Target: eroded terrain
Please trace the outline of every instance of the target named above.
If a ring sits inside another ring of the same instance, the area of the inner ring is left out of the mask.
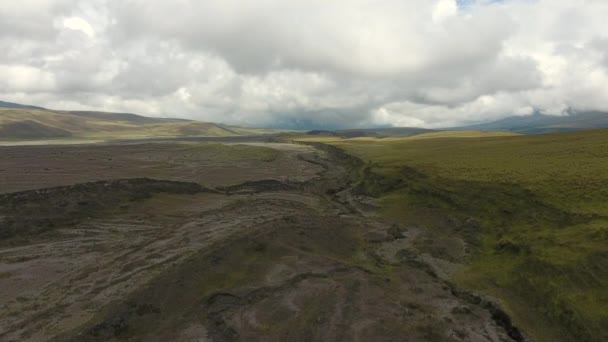
[[[374,200],[354,192],[350,169],[357,161],[334,150],[318,150],[310,146],[282,144],[221,145],[164,143],[160,144],[105,145],[2,148],[0,214],[0,341],[101,341],[114,340],[177,341],[288,340],[403,341],[503,341],[524,339],[497,305],[486,299],[454,288],[449,281],[449,273],[466,254],[464,243],[452,248],[453,255],[441,258],[419,252],[416,246],[424,239],[424,228],[389,225],[374,215]]]

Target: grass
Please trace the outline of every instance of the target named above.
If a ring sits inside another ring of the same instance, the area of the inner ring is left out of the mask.
[[[562,340],[608,341],[608,186],[608,130],[591,131],[530,136],[487,136],[462,132],[458,134],[434,133],[405,138],[343,140],[324,138],[323,142],[335,145],[367,161],[370,172],[359,187],[370,193],[379,196],[384,204],[383,214],[400,222],[423,225],[429,229],[449,230],[465,239],[473,249],[472,259],[453,280],[461,286],[498,297],[525,331],[539,341]]]
[[[226,144],[210,142],[203,142],[205,143],[189,144],[187,148],[197,151],[203,152],[207,156],[211,155],[211,158],[215,158],[219,160],[237,161],[241,160],[258,160],[266,162],[274,161],[281,153],[279,150],[267,147],[238,144]]]

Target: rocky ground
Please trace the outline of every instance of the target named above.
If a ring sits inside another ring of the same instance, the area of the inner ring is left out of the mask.
[[[36,189],[17,193],[7,190],[0,198],[0,341],[102,341],[112,340],[155,341],[284,341],[336,340],[353,341],[505,341],[524,339],[500,308],[490,300],[454,288],[448,279],[465,255],[465,242],[457,241],[453,254],[445,257],[420,252],[417,246],[425,237],[424,227],[406,227],[388,224],[374,215],[375,200],[354,192],[349,170],[356,161],[338,152],[284,144],[264,144],[282,152],[272,161],[249,160],[245,157],[236,162],[190,157],[184,162],[138,169],[127,161],[138,154],[117,154],[115,145],[90,147],[115,162],[116,167],[79,172],[85,166],[68,167],[65,161],[73,161],[89,147],[52,147],[59,157],[50,162],[35,161],[38,169],[48,169]],[[18,160],[34,160],[35,147],[11,148],[12,161],[0,164],[4,170],[21,168]],[[3,173],[12,190],[26,190],[31,186],[22,175]],[[139,156],[173,152],[136,145],[128,151],[139,151]],[[80,175],[78,183],[52,171],[57,165]],[[109,170],[109,176],[98,170]]]

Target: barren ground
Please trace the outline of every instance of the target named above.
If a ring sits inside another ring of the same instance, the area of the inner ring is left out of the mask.
[[[105,341],[109,340],[158,341],[283,341],[339,340],[350,341],[505,341],[522,338],[507,317],[492,301],[454,288],[449,281],[450,274],[465,254],[463,241],[456,241],[449,255],[438,257],[418,252],[416,245],[424,235],[424,227],[390,226],[374,215],[374,200],[351,193],[350,158],[332,150],[326,152],[302,145],[251,143],[248,148],[186,143],[148,143],[144,144],[0,147],[0,226],[0,341]]]

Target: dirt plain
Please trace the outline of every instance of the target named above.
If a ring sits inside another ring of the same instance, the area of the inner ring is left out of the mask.
[[[424,227],[404,227],[386,223],[374,214],[375,201],[353,190],[352,168],[358,161],[336,150],[261,141],[234,146],[227,140],[222,145],[193,142],[158,142],[64,146],[13,146],[0,148],[0,341],[313,341],[498,341],[525,340],[494,301],[454,288],[448,277],[466,256],[465,242],[458,241],[442,256],[421,253],[416,247],[425,240]]]

